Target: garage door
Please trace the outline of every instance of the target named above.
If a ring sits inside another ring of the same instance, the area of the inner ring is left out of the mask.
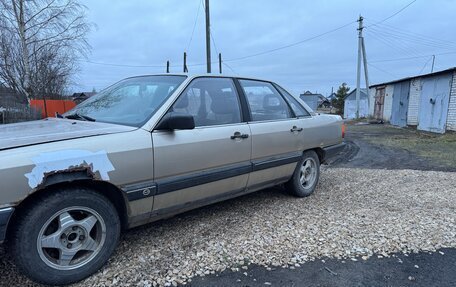
[[[391,124],[403,127],[406,126],[407,120],[407,115],[409,98],[410,86],[410,81],[404,81],[394,85],[393,98],[392,108],[391,121],[390,119]]]
[[[451,82],[452,74],[446,74],[444,75],[435,76],[423,79],[419,112],[419,120],[418,129],[421,130],[441,133],[445,132],[446,121],[447,117],[449,101],[449,97],[451,86]]]

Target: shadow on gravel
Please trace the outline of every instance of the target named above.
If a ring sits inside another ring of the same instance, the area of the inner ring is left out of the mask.
[[[365,261],[360,259],[359,261],[328,259],[305,263],[293,269],[283,268],[277,268],[269,271],[265,268],[260,266],[249,266],[249,269],[237,272],[227,271],[214,275],[194,278],[188,286],[293,286],[427,286],[439,286],[444,287],[456,286],[456,249],[443,249],[438,252],[432,253],[422,252],[406,256],[401,253],[395,254],[389,258],[382,258],[372,257]]]

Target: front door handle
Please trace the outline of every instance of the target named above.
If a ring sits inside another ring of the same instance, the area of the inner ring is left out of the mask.
[[[235,132],[234,135],[233,135],[229,138],[234,139],[245,139],[249,137],[249,135],[247,134],[242,134],[239,132]]]
[[[299,128],[295,126],[294,125],[292,129],[290,129],[290,132],[300,132],[304,129],[303,128]]]

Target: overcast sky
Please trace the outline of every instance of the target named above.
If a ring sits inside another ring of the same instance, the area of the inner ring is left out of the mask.
[[[211,0],[211,28],[216,47],[233,71],[224,66],[224,73],[258,77],[278,82],[295,94],[309,90],[327,95],[345,81],[351,88],[356,85],[357,36],[355,21],[360,14],[365,17],[365,27],[374,24],[394,14],[411,2],[411,0],[393,1],[313,1]],[[128,1],[114,0],[84,1],[89,18],[96,26],[88,38],[93,50],[88,57],[89,62],[81,62],[81,70],[75,80],[74,91],[89,91],[93,88],[100,90],[121,79],[130,76],[165,72],[166,60],[171,60],[171,72],[182,72],[183,51],[187,51],[190,73],[205,73],[206,65],[190,66],[205,63],[204,10],[200,0],[133,0]],[[365,40],[369,65],[369,77],[372,84],[431,71],[432,54],[436,54],[434,71],[456,66],[456,0],[418,0],[397,15],[379,24],[365,29]],[[340,27],[347,24],[345,28],[285,49],[235,61],[229,61],[298,42]],[[199,13],[192,40],[190,41],[198,9]],[[212,44],[212,57],[215,62],[217,56],[215,48]],[[218,72],[218,65],[213,64],[213,72]],[[134,66],[157,66],[161,67],[135,67]]]

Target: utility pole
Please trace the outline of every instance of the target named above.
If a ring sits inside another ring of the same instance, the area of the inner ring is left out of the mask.
[[[366,91],[368,98],[368,108],[370,107],[370,103],[369,86],[368,68],[367,65],[367,58],[365,45],[364,38],[362,38],[362,52],[364,67],[365,82],[366,86]]]
[[[433,72],[434,68],[435,59],[435,55],[432,55],[433,57],[432,65],[431,70],[431,74]]]
[[[205,0],[205,4],[206,32],[206,47],[207,73],[211,73],[211,63],[210,36],[210,23],[209,0]]]
[[[358,30],[358,50],[357,69],[357,73],[356,94],[356,116],[357,120],[359,118],[360,98],[360,91],[361,71],[361,67],[362,47],[362,38],[363,22],[363,18],[360,14],[358,21],[359,25]]]

